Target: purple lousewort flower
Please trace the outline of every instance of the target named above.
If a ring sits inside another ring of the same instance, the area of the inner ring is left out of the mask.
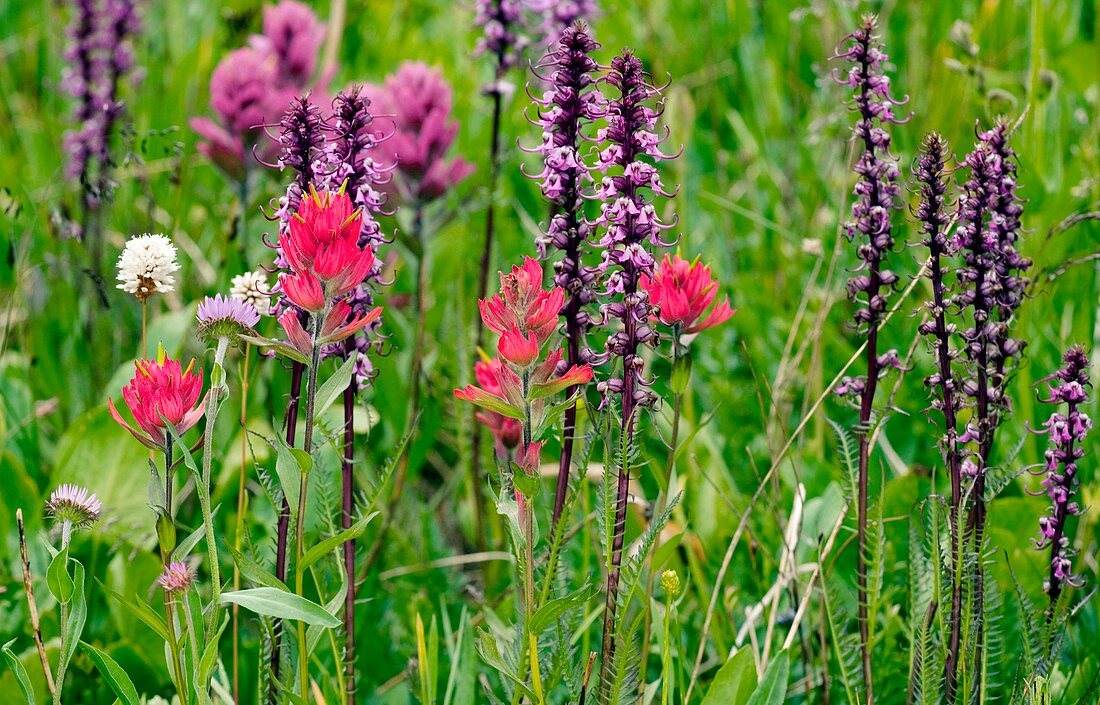
[[[919,327],[919,332],[927,338],[936,363],[936,371],[924,379],[926,386],[935,390],[931,406],[943,414],[945,423],[942,444],[947,457],[948,468],[953,475],[953,501],[958,501],[956,494],[959,468],[957,421],[959,410],[958,386],[952,366],[959,353],[951,347],[951,341],[957,330],[956,324],[947,321],[948,310],[953,304],[952,293],[946,281],[949,263],[944,260],[950,253],[947,231],[950,215],[948,208],[946,161],[949,149],[945,140],[937,133],[931,133],[925,138],[922,153],[913,171],[919,185],[920,198],[916,212],[923,238],[922,244],[929,250],[929,265],[933,296],[924,306],[928,316]]]
[[[544,168],[537,176],[543,193],[553,206],[553,213],[545,232],[540,234],[536,244],[541,258],[546,258],[548,245],[561,252],[561,258],[554,263],[554,282],[566,292],[568,299],[562,314],[565,318],[569,354],[564,362],[569,365],[587,363],[591,356],[584,346],[584,336],[594,320],[583,308],[596,300],[595,284],[599,273],[585,265],[582,258],[592,228],[584,216],[582,189],[593,180],[580,155],[583,133],[587,126],[604,115],[605,107],[601,93],[594,87],[599,66],[590,55],[598,46],[582,23],[565,29],[560,41],[552,47],[535,68],[535,72],[549,86],[542,97],[533,99],[538,115],[533,121],[542,128],[542,143],[534,150],[542,155]]]
[[[522,32],[524,21],[524,0],[475,0],[475,24],[481,29],[482,35],[477,42],[476,55],[490,53],[497,59],[496,74],[498,81],[507,71],[520,63],[524,49],[529,45],[530,41]]]
[[[988,449],[995,429],[1009,410],[1009,402],[1002,386],[1013,362],[1022,353],[1026,342],[1009,337],[1009,327],[1015,311],[1022,301],[1026,280],[1022,275],[1031,264],[1016,251],[1022,210],[1016,191],[1015,154],[1007,144],[1007,126],[1001,121],[994,128],[979,134],[979,142],[964,161],[970,172],[958,205],[958,226],[951,241],[951,247],[962,255],[964,266],[958,270],[959,291],[956,298],[960,307],[970,312],[972,325],[962,332],[963,350],[970,364],[970,373],[960,387],[977,411],[971,432],[981,448]]]
[[[285,232],[293,215],[298,209],[305,194],[313,187],[320,186],[325,172],[322,161],[325,142],[323,119],[319,109],[306,95],[294,99],[280,121],[279,141],[280,149],[277,165],[280,170],[291,169],[295,174],[284,196],[279,199],[280,208],[274,214],[280,225],[280,233]]]
[[[1083,513],[1080,505],[1075,499],[1079,490],[1079,477],[1077,463],[1084,455],[1084,442],[1092,424],[1090,418],[1079,409],[1087,400],[1087,391],[1091,386],[1088,375],[1089,360],[1082,347],[1076,346],[1065,352],[1062,368],[1051,377],[1050,398],[1045,401],[1056,406],[1056,410],[1045,424],[1045,432],[1049,440],[1042,485],[1052,504],[1050,513],[1039,519],[1040,537],[1036,543],[1039,549],[1050,547],[1051,554],[1049,574],[1044,583],[1044,589],[1054,602],[1065,585],[1078,586],[1082,584],[1079,576],[1073,575],[1071,559],[1075,553],[1065,532],[1067,518]],[[1067,405],[1065,415],[1057,410],[1063,404]]]
[[[85,204],[96,208],[110,186],[107,174],[111,164],[110,139],[114,124],[122,114],[123,107],[118,98],[118,81],[133,68],[132,37],[141,30],[135,0],[74,0],[72,20],[68,30],[69,42],[63,56],[69,64],[63,72],[62,85],[75,100],[73,114],[75,125],[64,137],[63,144],[68,159],[65,170],[67,177],[81,182]]]
[[[890,153],[891,137],[885,126],[905,122],[894,114],[894,109],[907,101],[891,96],[889,77],[885,75],[883,65],[888,58],[876,34],[876,17],[867,14],[859,28],[843,39],[832,59],[846,60],[852,65],[847,74],[834,73],[834,80],[854,90],[852,109],[859,115],[852,132],[862,150],[854,168],[858,178],[853,191],[856,198],[851,210],[851,220],[844,225],[847,238],[858,243],[857,256],[861,262],[847,285],[849,296],[858,306],[855,316],[857,324],[876,329],[887,309],[887,298],[898,278],[896,274],[882,267],[894,245],[891,212],[899,206],[897,199],[900,193],[898,165]]]
[[[54,489],[46,503],[46,511],[55,521],[68,524],[73,528],[85,528],[95,523],[101,515],[102,507],[96,495],[85,488],[69,484],[64,484]]]
[[[438,69],[419,62],[405,62],[381,85],[366,85],[363,90],[374,110],[374,114],[388,116],[393,122],[392,133],[386,141],[373,149],[372,155],[380,171],[393,171],[393,181],[383,188],[399,202],[411,205],[424,204],[443,195],[472,173],[474,166],[460,157],[448,160],[447,155],[458,131],[458,122],[451,119],[452,89]]]
[[[235,343],[239,335],[250,333],[260,320],[260,315],[252,304],[246,301],[217,294],[213,297],[207,297],[199,304],[197,312],[198,335],[210,345],[223,338]]]
[[[376,247],[387,242],[375,216],[385,207],[386,195],[383,187],[390,182],[391,172],[382,167],[374,157],[387,137],[377,130],[371,110],[371,102],[362,88],[356,87],[338,94],[333,103],[333,110],[328,127],[328,141],[324,151],[328,171],[326,179],[329,190],[344,189],[362,213],[359,245]],[[377,332],[381,325],[380,317],[353,336],[356,358],[355,373],[356,387],[361,389],[368,385],[373,375],[373,364],[368,354],[381,344]],[[374,286],[378,285],[382,263],[380,259],[368,277],[348,295],[353,318],[364,316],[374,308]],[[343,356],[346,352],[344,343],[338,343],[322,348],[322,357]]]
[[[855,200],[852,206],[851,218],[844,226],[847,239],[858,243],[857,256],[861,261],[847,285],[849,295],[858,305],[855,317],[856,323],[872,331],[876,329],[886,311],[888,294],[898,279],[897,275],[882,266],[894,246],[891,212],[899,207],[897,200],[900,193],[898,165],[890,152],[891,138],[887,128],[890,124],[900,124],[908,120],[895,115],[895,108],[904,104],[908,99],[895,99],[890,92],[890,79],[885,74],[884,64],[888,58],[876,33],[877,17],[865,14],[859,28],[843,38],[831,59],[847,61],[851,65],[846,74],[834,69],[833,77],[836,82],[853,90],[851,109],[858,114],[852,133],[861,151],[854,168],[858,178],[853,189]]]
[[[548,45],[552,47],[561,39],[567,29],[578,21],[591,21],[598,12],[598,6],[595,0],[526,0],[527,8],[537,17],[540,37],[537,43],[541,46]]]
[[[652,86],[640,60],[628,51],[613,59],[606,82],[618,92],[606,105],[606,126],[597,131],[597,139],[602,145],[595,168],[604,175],[594,194],[601,201],[600,214],[589,226],[603,232],[597,244],[603,256],[598,270],[605,275],[606,296],[615,298],[601,306],[604,323],[617,318],[622,328],[610,334],[606,343],[606,354],[623,359],[623,377],[601,381],[598,386],[605,399],[611,394],[623,395],[624,419],[636,405],[650,404],[656,399],[643,375],[643,361],[638,353],[640,346],[655,343],[657,335],[650,324],[651,308],[646,291],[639,286],[642,275],[652,276],[655,269],[654,248],[672,246],[662,240],[661,233],[673,226],[663,223],[654,206],[654,196],[671,197],[662,185],[654,162],[671,158],[659,150],[664,137],[654,131],[660,112],[660,91]]]

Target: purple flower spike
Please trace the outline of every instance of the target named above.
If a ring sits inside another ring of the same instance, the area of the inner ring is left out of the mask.
[[[971,172],[958,205],[959,225],[950,245],[962,254],[964,265],[959,271],[960,290],[957,298],[960,305],[971,312],[972,326],[963,331],[964,352],[972,367],[972,373],[961,386],[977,411],[969,434],[979,442],[984,457],[992,442],[993,431],[1010,409],[1002,386],[1015,358],[1020,357],[1026,342],[1009,337],[1010,322],[1023,297],[1026,281],[1023,274],[1032,264],[1017,252],[1022,208],[1016,193],[1015,155],[1007,143],[1007,126],[1000,121],[994,128],[980,134],[978,143],[964,161]]]
[[[856,322],[874,329],[886,311],[887,296],[897,279],[895,274],[881,267],[894,245],[891,211],[898,208],[897,199],[900,193],[898,167],[890,152],[891,136],[884,126],[904,122],[894,114],[894,108],[906,102],[891,97],[888,77],[884,74],[883,63],[888,59],[875,33],[876,17],[865,16],[861,27],[845,38],[846,48],[837,50],[833,58],[849,61],[852,65],[847,75],[834,74],[834,80],[854,90],[853,110],[859,114],[852,133],[863,148],[855,167],[858,178],[853,192],[856,198],[851,211],[852,219],[844,225],[847,237],[859,243],[857,254],[862,263],[856,270],[861,273],[848,281],[850,297],[861,305],[855,315]]]
[[[605,174],[594,193],[601,202],[600,215],[590,226],[604,231],[597,245],[603,251],[599,271],[606,275],[607,295],[622,294],[619,298],[600,307],[604,320],[619,319],[623,328],[608,336],[606,354],[623,359],[623,377],[609,379],[597,385],[605,399],[611,394],[622,395],[624,418],[629,418],[635,406],[652,404],[656,399],[643,375],[643,361],[638,353],[640,346],[655,344],[657,335],[649,324],[651,309],[647,294],[639,285],[642,276],[652,276],[656,266],[652,248],[672,246],[661,239],[661,233],[672,226],[662,222],[653,204],[653,196],[672,196],[664,190],[654,163],[671,157],[659,151],[663,138],[654,131],[660,112],[659,91],[651,85],[640,60],[628,51],[613,59],[607,81],[619,94],[608,102],[605,127],[598,131],[597,138],[604,145],[595,168]]]
[[[497,79],[521,62],[523,50],[529,45],[529,39],[521,33],[524,17],[524,3],[520,0],[475,0],[475,24],[483,30],[476,49],[476,55],[491,53],[497,58]]]
[[[590,362],[591,355],[584,348],[584,334],[594,321],[582,308],[596,300],[594,285],[599,273],[583,264],[582,255],[592,227],[584,219],[582,189],[593,180],[580,155],[583,129],[604,115],[605,107],[601,94],[594,87],[599,67],[590,54],[600,46],[591,37],[586,27],[580,23],[565,30],[560,41],[549,51],[535,68],[536,74],[546,79],[549,87],[541,99],[533,99],[538,113],[534,122],[542,128],[542,144],[535,150],[543,156],[544,169],[537,177],[543,193],[553,206],[553,213],[546,231],[538,238],[537,245],[540,257],[546,258],[548,245],[561,252],[561,259],[555,262],[555,284],[566,291],[568,299],[563,312],[570,355],[562,362],[568,366]]]
[[[539,43],[544,46],[548,43],[551,47],[560,40],[568,28],[578,21],[590,21],[598,14],[598,7],[595,0],[526,0],[529,8],[540,20],[539,29],[541,36]]]
[[[72,20],[68,30],[69,40],[64,56],[68,64],[62,76],[62,85],[75,100],[73,114],[75,125],[64,137],[64,149],[68,157],[65,175],[81,184],[85,205],[96,209],[111,187],[109,172],[111,166],[110,143],[114,126],[123,112],[123,105],[118,96],[119,81],[132,69],[134,61],[131,39],[141,30],[135,0],[74,0]]]
[[[1080,587],[1083,583],[1079,576],[1073,575],[1071,559],[1075,553],[1065,532],[1067,518],[1083,513],[1080,505],[1075,499],[1079,491],[1079,477],[1077,463],[1084,455],[1084,442],[1092,424],[1091,419],[1080,411],[1080,405],[1087,403],[1087,391],[1091,386],[1088,376],[1089,360],[1083,349],[1078,346],[1072,348],[1064,355],[1062,368],[1051,377],[1050,398],[1045,402],[1059,406],[1065,403],[1067,408],[1065,415],[1056,410],[1045,424],[1045,432],[1049,438],[1049,448],[1046,452],[1045,476],[1042,484],[1052,503],[1051,513],[1039,519],[1040,537],[1036,544],[1040,550],[1049,546],[1051,555],[1049,574],[1043,585],[1053,604],[1057,601],[1064,586]]]
[[[383,210],[387,195],[384,189],[391,179],[391,170],[383,168],[374,156],[383,150],[386,137],[377,130],[371,110],[371,101],[363,88],[354,88],[337,95],[333,103],[333,112],[328,129],[328,142],[325,149],[328,173],[326,178],[329,190],[344,188],[363,215],[359,245],[376,247],[387,242],[375,216]],[[381,346],[378,333],[383,321],[379,318],[352,338],[350,346],[356,355],[355,384],[357,389],[366,388],[374,375],[374,369],[369,353]],[[353,317],[364,316],[374,308],[374,288],[377,284],[382,263],[379,259],[377,267],[348,297]],[[322,348],[322,357],[342,357],[350,352],[345,342]]]

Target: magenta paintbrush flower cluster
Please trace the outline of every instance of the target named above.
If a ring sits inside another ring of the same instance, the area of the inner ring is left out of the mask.
[[[264,7],[263,32],[250,38],[249,44],[226,55],[215,69],[210,82],[210,107],[218,119],[194,118],[190,126],[204,139],[197,148],[232,178],[240,180],[255,163],[253,150],[257,148],[263,157],[273,154],[275,146],[265,136],[264,128],[278,123],[294,98],[312,87],[322,91],[327,81],[317,75],[317,54],[324,37],[324,28],[310,8],[294,0],[283,0],[276,5]]]
[[[342,341],[370,324],[381,315],[381,306],[364,313],[355,315],[345,297],[359,286],[375,266],[374,252],[370,246],[359,246],[362,211],[353,207],[350,197],[343,193],[312,190],[290,222],[287,232],[280,240],[283,254],[291,272],[280,275],[281,290],[297,308],[323,319],[318,329],[319,344],[326,345]],[[305,357],[311,352],[313,344],[302,324],[297,310],[287,310],[279,319],[293,347]]]
[[[679,328],[681,334],[690,335],[720,324],[732,317],[735,311],[730,308],[727,297],[711,308],[718,295],[718,283],[711,274],[711,270],[697,258],[691,263],[677,255],[671,257],[666,254],[653,276],[643,275],[639,286],[648,293],[650,302],[655,308],[655,317],[667,326]]]
[[[455,391],[456,397],[472,402],[492,412],[538,426],[544,412],[546,397],[559,393],[572,386],[588,382],[593,376],[589,365],[575,365],[559,373],[562,354],[561,349],[553,350],[542,359],[542,349],[555,331],[559,314],[564,302],[564,293],[560,288],[542,289],[542,269],[536,260],[527,257],[522,265],[513,267],[510,273],[500,275],[501,285],[500,293],[478,303],[485,326],[500,335],[497,350],[501,362],[482,367],[483,378],[489,385],[481,388],[471,385]]]
[[[137,425],[136,429],[123,419],[110,398],[107,402],[112,418],[148,448],[160,450],[165,448],[169,439],[166,423],[171,425],[180,436],[194,426],[203,417],[204,407],[199,402],[202,391],[202,370],[194,370],[194,360],[184,370],[179,361],[168,358],[162,348],[156,360],[138,360],[135,364],[135,375],[122,390],[123,398]]]
[[[460,157],[447,158],[457,133],[458,123],[452,117],[452,90],[439,70],[421,62],[405,62],[380,85],[366,84],[363,89],[377,115],[387,116],[380,122],[385,130],[387,121],[393,124],[387,141],[371,151],[372,158],[385,170],[394,170],[395,177],[387,190],[398,203],[415,207],[437,199],[466,178],[474,171],[474,165]]]

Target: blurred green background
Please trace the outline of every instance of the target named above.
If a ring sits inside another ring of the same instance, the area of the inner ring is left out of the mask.
[[[938,129],[961,157],[994,116],[1024,117],[1014,137],[1027,231],[1022,251],[1034,260],[1032,297],[1021,308],[1015,335],[1029,341],[1025,362],[1010,383],[1014,417],[1002,428],[996,458],[1007,473],[1040,462],[1045,438],[1027,433],[1050,413],[1035,401],[1070,343],[1100,349],[1100,225],[1094,220],[1058,227],[1074,214],[1100,211],[1100,54],[1096,0],[868,3],[653,0],[642,3],[604,1],[593,24],[603,64],[624,45],[636,49],[660,84],[669,78],[664,121],[684,155],[666,164],[664,182],[681,188],[667,209],[679,218],[680,251],[709,262],[739,313],[698,340],[685,435],[707,418],[679,466],[686,495],[675,520],[690,531],[680,570],[688,575],[688,598],[681,610],[686,659],[693,657],[706,604],[725,548],[763,472],[858,345],[843,287],[855,251],[837,238],[851,201],[848,94],[829,79],[833,47],[867,10],[879,12],[895,94],[909,94],[912,120],[893,129],[894,151],[906,175],[922,135]],[[79,242],[58,239],[54,216],[72,212],[77,189],[64,181],[61,137],[69,125],[69,100],[59,89],[67,3],[7,0],[0,5],[0,605],[0,641],[29,646],[13,512],[25,509],[36,567],[44,566],[42,500],[60,481],[86,484],[104,500],[110,519],[78,547],[90,574],[114,588],[147,593],[156,575],[143,451],[109,420],[104,403],[128,379],[139,344],[140,308],[127,294],[111,289],[107,331],[91,342],[83,331]],[[407,702],[402,676],[415,652],[412,627],[417,613],[451,619],[506,590],[507,572],[435,568],[385,573],[474,549],[468,472],[469,416],[450,391],[471,378],[475,286],[487,195],[490,108],[479,87],[492,76],[488,61],[471,55],[476,36],[468,3],[349,0],[334,86],[382,79],[406,59],[438,64],[455,89],[456,152],[478,165],[478,171],[431,214],[428,402],[394,532],[365,587],[360,654],[365,702]],[[163,231],[178,244],[182,263],[177,293],[156,300],[150,337],[185,358],[203,354],[190,329],[196,300],[227,288],[231,277],[271,259],[260,236],[275,229],[259,214],[286,186],[281,174],[268,172],[243,211],[232,186],[197,152],[189,118],[208,114],[208,76],[221,57],[259,30],[262,2],[144,2],[144,30],[135,47],[142,80],[123,89],[128,117],[117,193],[106,224],[111,262],[128,236]],[[917,499],[944,485],[923,378],[931,366],[913,312],[929,292],[921,282],[885,330],[886,345],[913,352],[912,370],[882,391],[897,409],[882,432],[874,461],[884,483],[888,546],[887,593],[900,607],[888,611],[878,655],[883,673],[897,673],[901,682],[882,684],[884,704],[903,688],[908,655],[903,626],[909,516]],[[709,637],[707,669],[721,662],[753,606],[773,582],[795,484],[804,483],[809,499],[799,552],[810,557],[840,505],[841,470],[827,417],[850,426],[856,413],[830,398],[807,424],[751,520],[728,577]],[[378,468],[406,427],[412,279],[407,253],[393,244],[394,286],[381,295],[388,337],[363,434],[365,478]],[[531,157],[512,145],[536,145],[539,131],[525,119],[524,76],[510,76],[520,87],[507,104],[495,269],[528,255],[546,208],[535,184],[520,172],[538,173]],[[1027,494],[1038,482],[1026,474],[1007,489],[991,510],[997,581],[1008,590],[1007,563],[1038,600],[1044,556],[1031,548],[1045,501]],[[150,635],[93,583],[87,640],[106,646],[148,693],[167,692],[163,660]],[[1098,611],[1091,601],[1074,618],[1067,646],[1075,664],[1058,673],[1062,702],[1070,703],[1097,670]],[[280,423],[287,381],[280,362],[255,363],[249,416],[257,429]],[[646,496],[655,497],[654,471],[663,464],[667,409],[646,422],[649,455],[640,480]],[[226,423],[218,441],[227,459],[214,494],[228,507],[235,500],[238,430]],[[1077,566],[1095,585],[1098,514],[1089,512],[1076,528]],[[111,702],[105,686],[89,678],[91,664],[76,660],[72,702]],[[275,513],[261,495],[253,500],[257,553],[268,552]],[[1081,462],[1085,506],[1100,504],[1094,453]],[[849,600],[853,553],[845,531],[835,570]],[[923,250],[898,247],[895,269],[914,276]],[[919,239],[905,211],[895,218],[899,242]],[[17,702],[9,673],[0,676],[0,703]],[[653,361],[659,392],[668,363]],[[56,619],[47,607],[43,630],[56,634]],[[329,3],[310,2],[323,19]],[[400,212],[386,227],[402,227]]]

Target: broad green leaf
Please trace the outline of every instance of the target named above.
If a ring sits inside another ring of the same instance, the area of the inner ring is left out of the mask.
[[[217,663],[217,659],[219,651],[218,646],[222,635],[230,620],[229,614],[224,614],[223,618],[218,628],[213,636],[206,644],[196,670],[195,679],[195,683],[210,683]]]
[[[703,700],[701,705],[745,705],[756,689],[757,681],[755,662],[749,646],[744,646],[728,659],[718,672]]]
[[[47,569],[47,585],[54,598],[60,603],[67,604],[71,599],[74,587],[72,579],[68,572],[68,552],[67,548],[54,555]]]
[[[126,672],[106,653],[85,642],[81,642],[81,646],[95,665],[100,674],[104,678],[115,694],[124,705],[140,705],[141,702],[135,687]]]
[[[364,516],[347,529],[341,531],[311,547],[303,556],[296,571],[302,573],[319,560],[344,543],[361,535],[369,523],[377,514],[376,512]]]
[[[346,360],[331,377],[326,380],[316,392],[314,409],[315,417],[321,416],[343,393],[351,382],[357,360],[356,356],[352,355]]]
[[[515,488],[529,500],[531,500],[538,496],[542,487],[541,478],[537,475],[530,475],[522,468],[515,463],[512,463],[512,467],[513,475],[512,480]]]
[[[296,516],[297,512],[302,475],[309,472],[312,467],[312,458],[303,450],[289,447],[280,437],[271,442],[277,453],[276,464],[276,472],[285,497],[290,508],[292,516]]]
[[[256,585],[273,588],[289,592],[289,588],[280,580],[249,557],[231,546],[227,547],[241,573],[245,578]]]
[[[237,604],[258,614],[283,619],[302,621],[308,624],[331,628],[340,627],[341,621],[319,605],[305,598],[276,588],[261,587],[231,592],[223,593],[220,599],[221,604]]]
[[[21,661],[16,656],[11,649],[12,644],[16,641],[14,638],[3,645],[0,650],[9,668],[15,676],[18,685],[28,705],[37,705],[33,688],[27,672]]]
[[[781,705],[785,698],[788,685],[787,681],[790,667],[788,652],[784,649],[777,654],[766,670],[756,690],[745,705]]]
[[[677,394],[682,394],[686,391],[691,378],[692,364],[692,359],[690,355],[685,355],[678,358],[673,366],[670,381],[670,387],[673,392]]]

